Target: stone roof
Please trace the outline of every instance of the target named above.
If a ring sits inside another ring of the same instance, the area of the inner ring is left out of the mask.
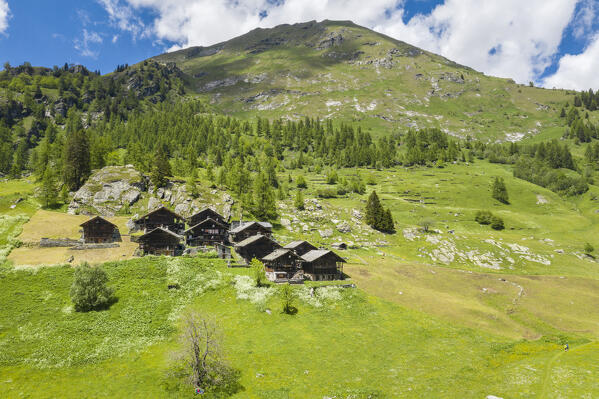
[[[308,262],[312,262],[330,253],[334,255],[336,259],[337,262],[344,262],[345,264],[345,260],[338,255],[332,251],[328,250],[311,250],[302,256],[303,259]]]

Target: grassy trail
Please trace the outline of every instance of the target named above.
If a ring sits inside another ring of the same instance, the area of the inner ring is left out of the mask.
[[[585,344],[578,346],[575,348],[571,349],[567,352],[563,350],[551,357],[546,366],[545,371],[542,382],[542,388],[540,398],[547,398],[550,389],[551,383],[551,372],[553,368],[554,363],[566,353],[571,352],[578,351],[585,347],[589,346],[596,343],[596,341],[592,341]]]

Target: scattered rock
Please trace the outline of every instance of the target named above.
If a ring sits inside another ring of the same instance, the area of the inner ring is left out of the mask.
[[[74,260],[74,256],[72,255],[65,261],[68,263],[72,263]]]
[[[155,197],[150,197],[149,202],[148,200],[147,210],[150,211],[151,211],[158,208],[162,206],[162,204],[160,200]]]
[[[337,230],[342,233],[348,233],[352,231],[351,226],[346,222],[344,221],[337,225]]]
[[[319,234],[320,234],[322,238],[328,238],[332,236],[333,234],[333,230],[329,228],[327,229],[319,230]]]

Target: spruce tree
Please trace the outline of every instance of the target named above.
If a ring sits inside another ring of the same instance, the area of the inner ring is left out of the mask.
[[[387,232],[392,232],[395,230],[393,217],[389,208],[387,208],[384,213],[384,215],[382,221],[381,229],[380,230]]]
[[[379,227],[382,220],[384,211],[377,194],[376,195],[376,191],[373,190],[369,197],[367,201],[365,212],[366,213],[365,218],[366,223],[372,227],[375,228]]]
[[[167,177],[172,174],[170,164],[166,154],[162,147],[159,147],[154,157],[154,162],[152,166],[151,179],[152,183],[156,188],[164,186],[167,182]]]
[[[301,190],[297,190],[295,199],[294,204],[295,208],[299,210],[304,210],[304,198]]]
[[[59,192],[56,179],[53,168],[47,167],[43,174],[41,187],[39,193],[39,198],[42,202],[43,206],[47,208],[55,205],[56,204]]]
[[[257,176],[254,182],[253,189],[254,196],[253,203],[253,215],[260,219],[271,220],[277,218],[277,212],[275,198],[273,190],[268,181],[268,177],[264,172],[260,172]]]
[[[67,134],[63,155],[63,179],[69,190],[73,191],[79,189],[91,172],[90,159],[90,147],[88,138],[86,134],[83,130],[75,130]]]
[[[493,184],[492,195],[493,198],[505,204],[509,204],[509,199],[506,187],[503,178],[497,177],[496,177]]]

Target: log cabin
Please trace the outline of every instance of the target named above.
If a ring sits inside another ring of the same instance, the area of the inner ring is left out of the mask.
[[[257,235],[262,235],[268,237],[272,237],[272,225],[267,222],[259,222],[254,221],[250,222],[242,222],[237,226],[232,228],[229,233],[229,238],[231,242],[240,242],[250,237]]]
[[[259,234],[248,238],[234,245],[235,250],[244,260],[248,265],[254,257],[259,260],[271,253],[275,250],[281,247],[280,245],[270,238],[270,237]]]
[[[318,249],[317,247],[306,241],[302,240],[300,241],[295,241],[291,242],[283,247],[283,248],[292,250],[293,252],[299,256],[302,256],[309,251]]]
[[[303,281],[303,271],[300,267],[302,260],[300,256],[299,256],[290,249],[281,248],[276,250],[262,258],[262,262],[264,263],[266,275],[269,280],[277,282],[280,282],[292,280],[299,280]]]
[[[176,256],[181,255],[183,251],[183,247],[181,244],[181,236],[168,229],[158,227],[138,238],[139,248],[140,252],[144,255],[163,255]]]
[[[206,207],[196,213],[188,219],[188,223],[190,226],[194,226],[207,219],[211,219],[227,226],[227,229],[229,226],[228,221],[224,217],[214,210],[212,208]]]
[[[84,243],[112,243],[117,241],[121,241],[118,227],[114,224],[99,216],[96,216],[79,225],[82,227],[82,238]]]
[[[312,250],[302,256],[303,262],[301,266],[305,275],[311,280],[315,281],[340,279],[343,275],[343,263],[347,262],[334,252],[329,250]]]
[[[227,237],[228,227],[219,221],[209,218],[207,218],[191,227],[184,232],[186,243],[189,246],[208,246],[218,244],[225,244],[227,241]]]
[[[159,227],[165,228],[177,234],[181,233],[185,230],[184,218],[174,212],[163,206],[150,212],[134,221],[137,230],[143,231],[147,233]]]

